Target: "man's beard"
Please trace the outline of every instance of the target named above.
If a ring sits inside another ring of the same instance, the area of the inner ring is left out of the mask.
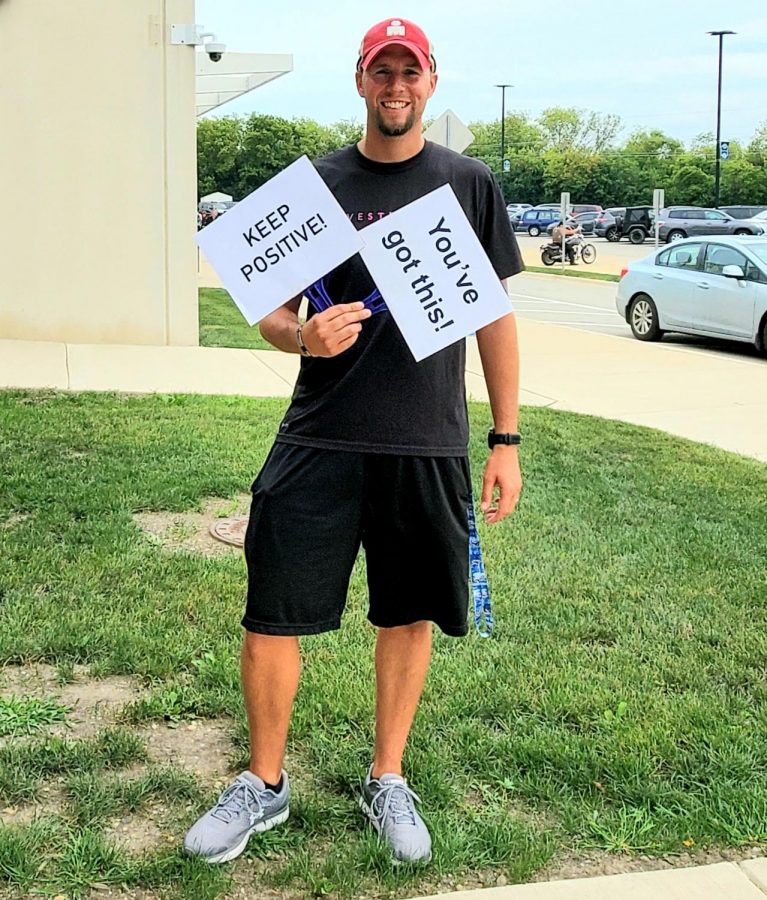
[[[415,123],[415,113],[412,108],[403,124],[395,126],[390,126],[385,123],[379,111],[376,111],[376,126],[383,136],[393,137],[400,136],[410,131]]]

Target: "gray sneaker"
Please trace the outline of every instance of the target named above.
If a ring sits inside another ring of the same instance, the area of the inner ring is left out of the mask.
[[[242,772],[220,796],[215,806],[197,820],[188,832],[184,841],[184,850],[189,854],[198,856],[208,863],[222,863],[234,859],[244,851],[251,833],[266,831],[287,820],[289,813],[289,783],[287,774],[283,769],[281,790],[277,793],[270,789],[266,789],[263,780],[249,771]]]
[[[415,802],[420,800],[407,784],[405,779],[395,774],[384,774],[375,780],[371,778],[372,766],[363,783],[359,804],[383,841],[389,846],[395,862],[428,862],[431,857],[431,838],[427,827],[415,808]]]

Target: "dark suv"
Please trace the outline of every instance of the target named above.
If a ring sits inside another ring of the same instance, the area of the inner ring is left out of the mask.
[[[599,237],[604,237],[609,241],[616,241],[619,237],[619,228],[626,210],[624,206],[619,208],[609,208],[600,212],[595,220],[594,234]]]
[[[560,220],[560,211],[558,207],[552,207],[550,208],[537,208],[526,210],[517,226],[519,230],[526,231],[533,237],[540,235],[551,224]]]

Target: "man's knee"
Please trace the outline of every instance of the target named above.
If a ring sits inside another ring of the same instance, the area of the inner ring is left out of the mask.
[[[414,639],[431,635],[433,624],[430,620],[421,620],[406,625],[387,627],[379,627],[378,631],[379,637],[384,637],[389,636],[396,639],[398,637]]]
[[[242,650],[243,659],[248,660],[262,658],[267,654],[280,652],[290,649],[292,644],[298,643],[298,638],[291,636],[262,634],[245,630],[243,639]]]

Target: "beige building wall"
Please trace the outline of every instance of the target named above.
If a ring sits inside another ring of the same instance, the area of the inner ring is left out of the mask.
[[[196,223],[195,51],[192,47],[170,45],[170,23],[194,23],[194,0],[0,0],[0,129],[0,168],[4,208],[0,223],[0,338],[95,343],[194,345],[198,343]]]

